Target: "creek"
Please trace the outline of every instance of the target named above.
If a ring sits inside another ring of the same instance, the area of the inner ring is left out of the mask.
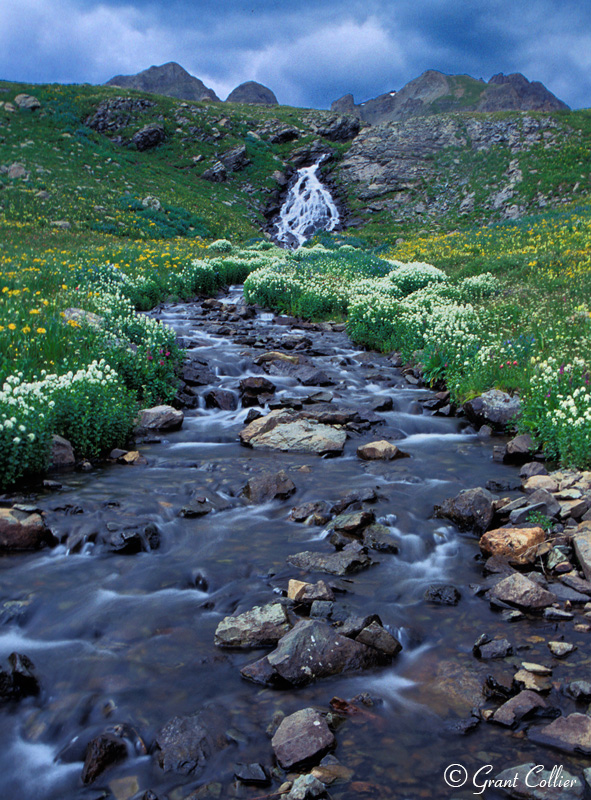
[[[0,794],[12,800],[71,800],[106,796],[124,800],[148,789],[174,800],[187,797],[196,787],[214,780],[221,785],[219,797],[258,797],[271,790],[235,784],[234,764],[258,762],[272,769],[273,755],[267,730],[276,715],[315,705],[326,710],[333,695],[347,699],[366,692],[375,700],[367,719],[347,719],[336,732],[336,757],[352,771],[352,782],[330,786],[332,799],[472,796],[472,790],[450,789],[442,778],[447,765],[460,762],[472,773],[487,763],[499,771],[523,762],[570,765],[580,775],[583,760],[551,753],[500,727],[481,722],[467,737],[460,734],[485,676],[507,671],[507,663],[476,661],[471,646],[481,633],[511,637],[517,628],[524,649],[513,661],[549,661],[544,641],[554,633],[555,623],[532,618],[510,625],[469,587],[482,580],[477,539],[432,516],[433,505],[465,488],[514,479],[517,469],[492,461],[493,441],[479,438],[463,418],[431,416],[420,405],[431,393],[408,383],[386,355],[358,351],[342,331],[298,329],[259,311],[252,320],[237,320],[196,303],[169,305],[155,313],[188,344],[188,357],[206,362],[215,374],[215,386],[236,393],[240,378],[264,374],[252,359],[305,335],[295,353],[305,354],[331,378],[332,387],[303,386],[291,376],[267,375],[278,386],[275,399],[308,398],[321,390],[332,393],[333,404],[367,410],[378,398],[393,398],[392,410],[377,413],[384,421],[376,428],[351,432],[342,456],[334,458],[247,449],[237,441],[249,409],[226,411],[199,406],[186,412],[182,430],[139,445],[146,466],[101,465],[90,471],[58,474],[63,489],[25,498],[43,510],[57,535],[78,545],[0,558],[0,663],[14,650],[31,657],[43,688],[40,695],[0,709]],[[370,507],[401,541],[399,554],[374,554],[379,564],[345,579],[316,574],[338,588],[336,604],[352,613],[377,613],[405,647],[391,666],[364,673],[334,676],[292,691],[265,688],[243,681],[238,670],[266,651],[228,651],[214,647],[214,632],[222,617],[270,602],[285,592],[289,578],[307,578],[285,559],[302,550],[333,551],[324,529],[288,521],[291,506],[317,500],[337,501],[347,491],[374,487],[379,499]],[[212,702],[218,706],[233,742],[197,776],[163,772],[150,756],[132,748],[126,760],[104,772],[89,789],[80,781],[84,748],[93,737],[113,725],[130,725],[149,747],[159,729],[173,716],[189,714]],[[93,541],[99,529],[141,519],[154,522],[162,532],[159,549],[130,555],[115,555]],[[291,499],[247,506],[240,492],[248,479],[262,472],[287,471],[298,489]],[[361,462],[355,447],[376,439],[396,441],[411,457],[391,462]],[[220,508],[198,519],[178,516],[196,490],[217,495]],[[423,595],[431,583],[455,585],[463,595],[457,607],[428,604]],[[222,301],[242,307],[241,289],[234,286]],[[589,645],[573,637],[582,654]]]

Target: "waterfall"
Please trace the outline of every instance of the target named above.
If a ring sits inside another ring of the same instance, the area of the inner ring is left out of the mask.
[[[296,248],[300,246],[318,230],[330,231],[335,229],[340,219],[338,210],[328,189],[322,185],[317,175],[317,171],[325,156],[309,167],[298,169],[296,181],[290,189],[279,215],[275,236],[278,242],[284,246]]]

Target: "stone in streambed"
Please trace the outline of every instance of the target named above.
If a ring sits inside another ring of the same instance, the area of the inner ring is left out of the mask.
[[[154,748],[154,757],[161,768],[166,772],[172,771],[185,775],[192,775],[201,769],[214,754],[224,749],[228,743],[224,730],[225,711],[212,706],[189,716],[172,718],[156,736]]]
[[[453,606],[457,605],[461,598],[461,594],[459,590],[452,585],[437,585],[433,584],[428,587],[424,594],[424,597],[427,601],[437,605],[444,605]]]
[[[379,523],[373,523],[364,529],[362,541],[365,546],[378,552],[393,554],[399,553],[399,540],[391,533],[389,528]]]
[[[506,558],[511,565],[523,565],[534,562],[537,554],[538,546],[544,542],[546,538],[544,530],[540,527],[531,528],[504,528],[488,531],[481,538],[479,544],[483,554],[490,556],[501,556]]]
[[[286,800],[315,800],[315,798],[326,797],[326,785],[312,774],[307,774],[296,777],[288,794],[284,796]]]
[[[342,576],[356,572],[371,566],[373,562],[363,548],[356,543],[345,546],[339,553],[327,554],[311,551],[306,551],[287,557],[287,562],[305,571],[315,571]]]
[[[35,667],[32,661],[25,655],[14,652],[9,655],[8,661],[10,666],[10,671],[0,670],[0,702],[17,701],[25,697],[37,695],[41,689],[38,680],[33,671]]]
[[[546,644],[555,658],[564,658],[576,649],[575,645],[571,643],[556,641],[551,641]]]
[[[55,433],[52,437],[49,465],[50,469],[56,469],[73,466],[76,461],[74,452],[71,443]]]
[[[333,530],[349,534],[359,535],[371,524],[375,522],[375,515],[373,511],[363,510],[339,515],[333,520],[332,524]]]
[[[488,391],[464,404],[464,411],[470,422],[480,425],[489,423],[494,429],[501,430],[521,414],[521,400],[517,397],[512,397],[506,393],[499,390],[494,389]]]
[[[11,508],[0,508],[0,551],[17,551],[38,550],[47,545],[53,546],[58,542],[46,525],[40,513],[22,510],[15,506]]]
[[[363,460],[391,460],[409,457],[409,454],[402,451],[395,445],[385,440],[379,440],[362,445],[357,448],[357,456]]]
[[[402,646],[398,640],[387,631],[378,622],[373,621],[356,636],[355,640],[375,649],[389,657],[394,657],[402,650]]]
[[[215,632],[214,643],[219,647],[249,648],[274,645],[291,629],[285,608],[276,602],[265,606],[259,606],[236,616],[227,616],[219,623]]]
[[[101,540],[110,551],[124,555],[129,555],[136,554],[140,552],[150,552],[158,549],[160,545],[161,535],[159,530],[155,523],[151,522],[145,525],[122,530],[108,531],[101,533]]]
[[[479,487],[473,489],[463,490],[456,497],[446,499],[439,505],[435,506],[434,513],[436,517],[449,519],[461,530],[472,530],[479,535],[484,533],[489,527],[492,521],[494,512],[494,502],[498,499],[487,490]]]
[[[490,599],[497,600],[531,611],[539,611],[557,601],[556,596],[522,574],[514,573],[504,578],[493,587],[488,594]]]
[[[317,525],[324,525],[330,520],[330,510],[327,502],[321,501],[314,501],[292,508],[289,516],[289,520],[296,522]]]
[[[232,391],[216,388],[207,392],[204,396],[205,403],[207,408],[216,408],[227,411],[236,410],[238,405],[238,400]]]
[[[564,770],[562,766],[553,766],[551,771],[544,769],[542,765],[531,762],[523,764],[512,766],[493,777],[503,793],[509,796],[523,800],[580,800],[584,793],[584,785],[581,779]]]
[[[535,743],[556,748],[565,752],[591,755],[591,718],[585,714],[574,713],[564,717],[560,717],[548,725],[541,728],[529,728],[528,733],[528,738]]]
[[[508,442],[505,451],[504,462],[514,464],[523,464],[531,459],[531,454],[535,449],[534,442],[529,434],[523,434],[515,437]]]
[[[288,585],[287,597],[298,603],[307,604],[311,604],[316,601],[325,601],[330,602],[334,601],[334,594],[332,590],[324,581],[320,580],[314,584],[296,580],[291,578]]]
[[[138,423],[135,432],[158,431],[175,431],[182,427],[184,416],[183,412],[167,405],[160,405],[149,409],[144,409],[139,412]]]
[[[240,440],[242,444],[258,449],[271,449],[288,452],[315,453],[319,455],[341,455],[347,436],[345,431],[307,419],[303,419],[299,415],[292,412],[280,410],[274,410],[267,415],[250,423],[240,434]]]
[[[272,739],[271,743],[277,759],[281,766],[285,769],[290,769],[297,765],[313,761],[319,761],[324,754],[334,745],[334,736],[328,727],[326,721],[318,712],[311,708],[307,708],[296,712],[284,718]]]
[[[84,784],[89,784],[93,782],[110,766],[126,758],[127,756],[127,746],[124,740],[111,733],[103,733],[91,741],[88,745],[85,754],[84,766],[81,775],[81,779]]]
[[[504,726],[511,727],[537,710],[546,708],[546,703],[536,692],[528,690],[524,690],[504,703],[495,711],[490,719],[495,722]]]
[[[234,771],[234,775],[238,780],[247,785],[267,785],[271,783],[267,770],[261,765],[257,763],[253,763],[251,764],[236,764]]]
[[[277,473],[264,473],[251,478],[243,488],[243,494],[252,504],[258,504],[275,499],[286,499],[296,491],[296,486],[284,470]]]
[[[574,535],[573,540],[574,551],[587,581],[591,581],[591,531],[581,526]],[[1,536],[1,528],[0,533]]]

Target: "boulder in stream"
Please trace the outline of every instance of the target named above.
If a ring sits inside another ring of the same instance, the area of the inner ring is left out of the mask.
[[[330,554],[311,551],[305,551],[289,556],[287,560],[291,564],[305,571],[313,571],[342,576],[356,572],[371,566],[373,562],[363,547],[356,542],[348,545],[338,552]]]
[[[152,432],[155,431],[172,431],[180,429],[182,427],[184,416],[183,412],[168,405],[160,405],[149,409],[144,409],[139,412],[138,423],[134,433]]]
[[[93,782],[109,767],[127,757],[127,746],[124,740],[113,733],[106,732],[89,742],[85,754],[84,764],[81,776],[81,779],[84,784],[89,784]]]
[[[238,405],[238,400],[234,393],[228,390],[218,388],[214,388],[207,392],[204,397],[206,406],[208,408],[216,408],[227,411],[236,410]]]
[[[473,423],[479,425],[488,424],[498,430],[502,430],[521,414],[521,400],[497,389],[492,389],[466,402],[463,407],[467,418]]]
[[[445,499],[441,504],[435,506],[434,513],[436,517],[449,519],[462,531],[472,530],[479,535],[484,533],[489,527],[492,521],[494,512],[494,502],[497,498],[484,488],[480,487],[461,491],[457,496]]]
[[[537,556],[538,546],[544,542],[546,538],[544,530],[540,527],[533,527],[529,528],[502,528],[489,531],[482,536],[479,543],[483,554],[490,556],[500,556],[506,558],[510,564],[520,566],[534,562]]]
[[[561,716],[548,725],[541,728],[530,728],[528,732],[528,738],[535,743],[556,748],[565,752],[582,754],[587,756],[591,755],[591,717],[585,714],[574,713],[567,716]]]
[[[363,460],[391,460],[409,457],[409,454],[402,451],[395,445],[385,440],[379,440],[362,445],[357,448],[357,456]]]
[[[513,573],[499,581],[490,591],[488,595],[491,600],[497,600],[530,611],[539,611],[553,604],[557,599],[555,595],[527,577],[519,573]]]
[[[18,551],[37,550],[47,545],[53,545],[57,543],[53,535],[46,525],[42,516],[38,513],[16,505],[11,508],[0,508],[0,551]]]
[[[154,756],[161,768],[166,772],[172,771],[185,775],[192,775],[199,771],[215,753],[220,752],[227,746],[228,742],[224,731],[226,712],[222,709],[212,706],[188,716],[174,717],[156,734]]]
[[[388,640],[386,649],[379,649],[384,643],[373,629],[366,635],[377,647],[371,646],[342,635],[325,622],[313,619],[299,621],[280,641],[276,649],[255,663],[242,668],[241,673],[247,679],[267,685],[282,685],[299,686],[307,684],[316,679],[342,673],[367,669],[389,663],[393,657],[392,644]]]
[[[296,486],[284,470],[281,470],[277,473],[267,472],[249,479],[243,490],[244,495],[252,504],[260,504],[275,499],[279,499],[284,500],[291,496],[296,490]]]
[[[274,735],[271,743],[277,759],[281,766],[285,769],[290,769],[303,763],[318,762],[327,751],[334,745],[335,739],[326,722],[325,718],[312,708],[307,708],[296,712],[284,718]]]
[[[321,455],[340,455],[343,450],[347,435],[345,431],[304,418],[293,412],[282,410],[274,410],[267,415],[250,423],[240,434],[240,440],[242,444],[258,449],[270,449],[289,452],[314,453]]]
[[[14,652],[8,658],[10,667],[10,671],[0,670],[0,703],[12,701],[17,701],[27,696],[33,696],[38,694],[40,689],[39,682],[33,671],[35,667],[32,661],[25,655]]]
[[[214,643],[219,647],[248,648],[275,645],[290,629],[290,625],[285,608],[277,602],[263,606],[257,606],[250,610],[236,616],[227,616],[219,623],[215,632]]]

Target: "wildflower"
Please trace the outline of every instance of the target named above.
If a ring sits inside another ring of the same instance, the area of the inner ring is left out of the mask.
[[[46,329],[42,327],[38,327],[36,330],[37,333],[40,334],[44,334],[46,333]]]
[[[9,330],[14,331],[16,328],[16,324],[12,323],[9,323],[7,327],[8,327]]]

